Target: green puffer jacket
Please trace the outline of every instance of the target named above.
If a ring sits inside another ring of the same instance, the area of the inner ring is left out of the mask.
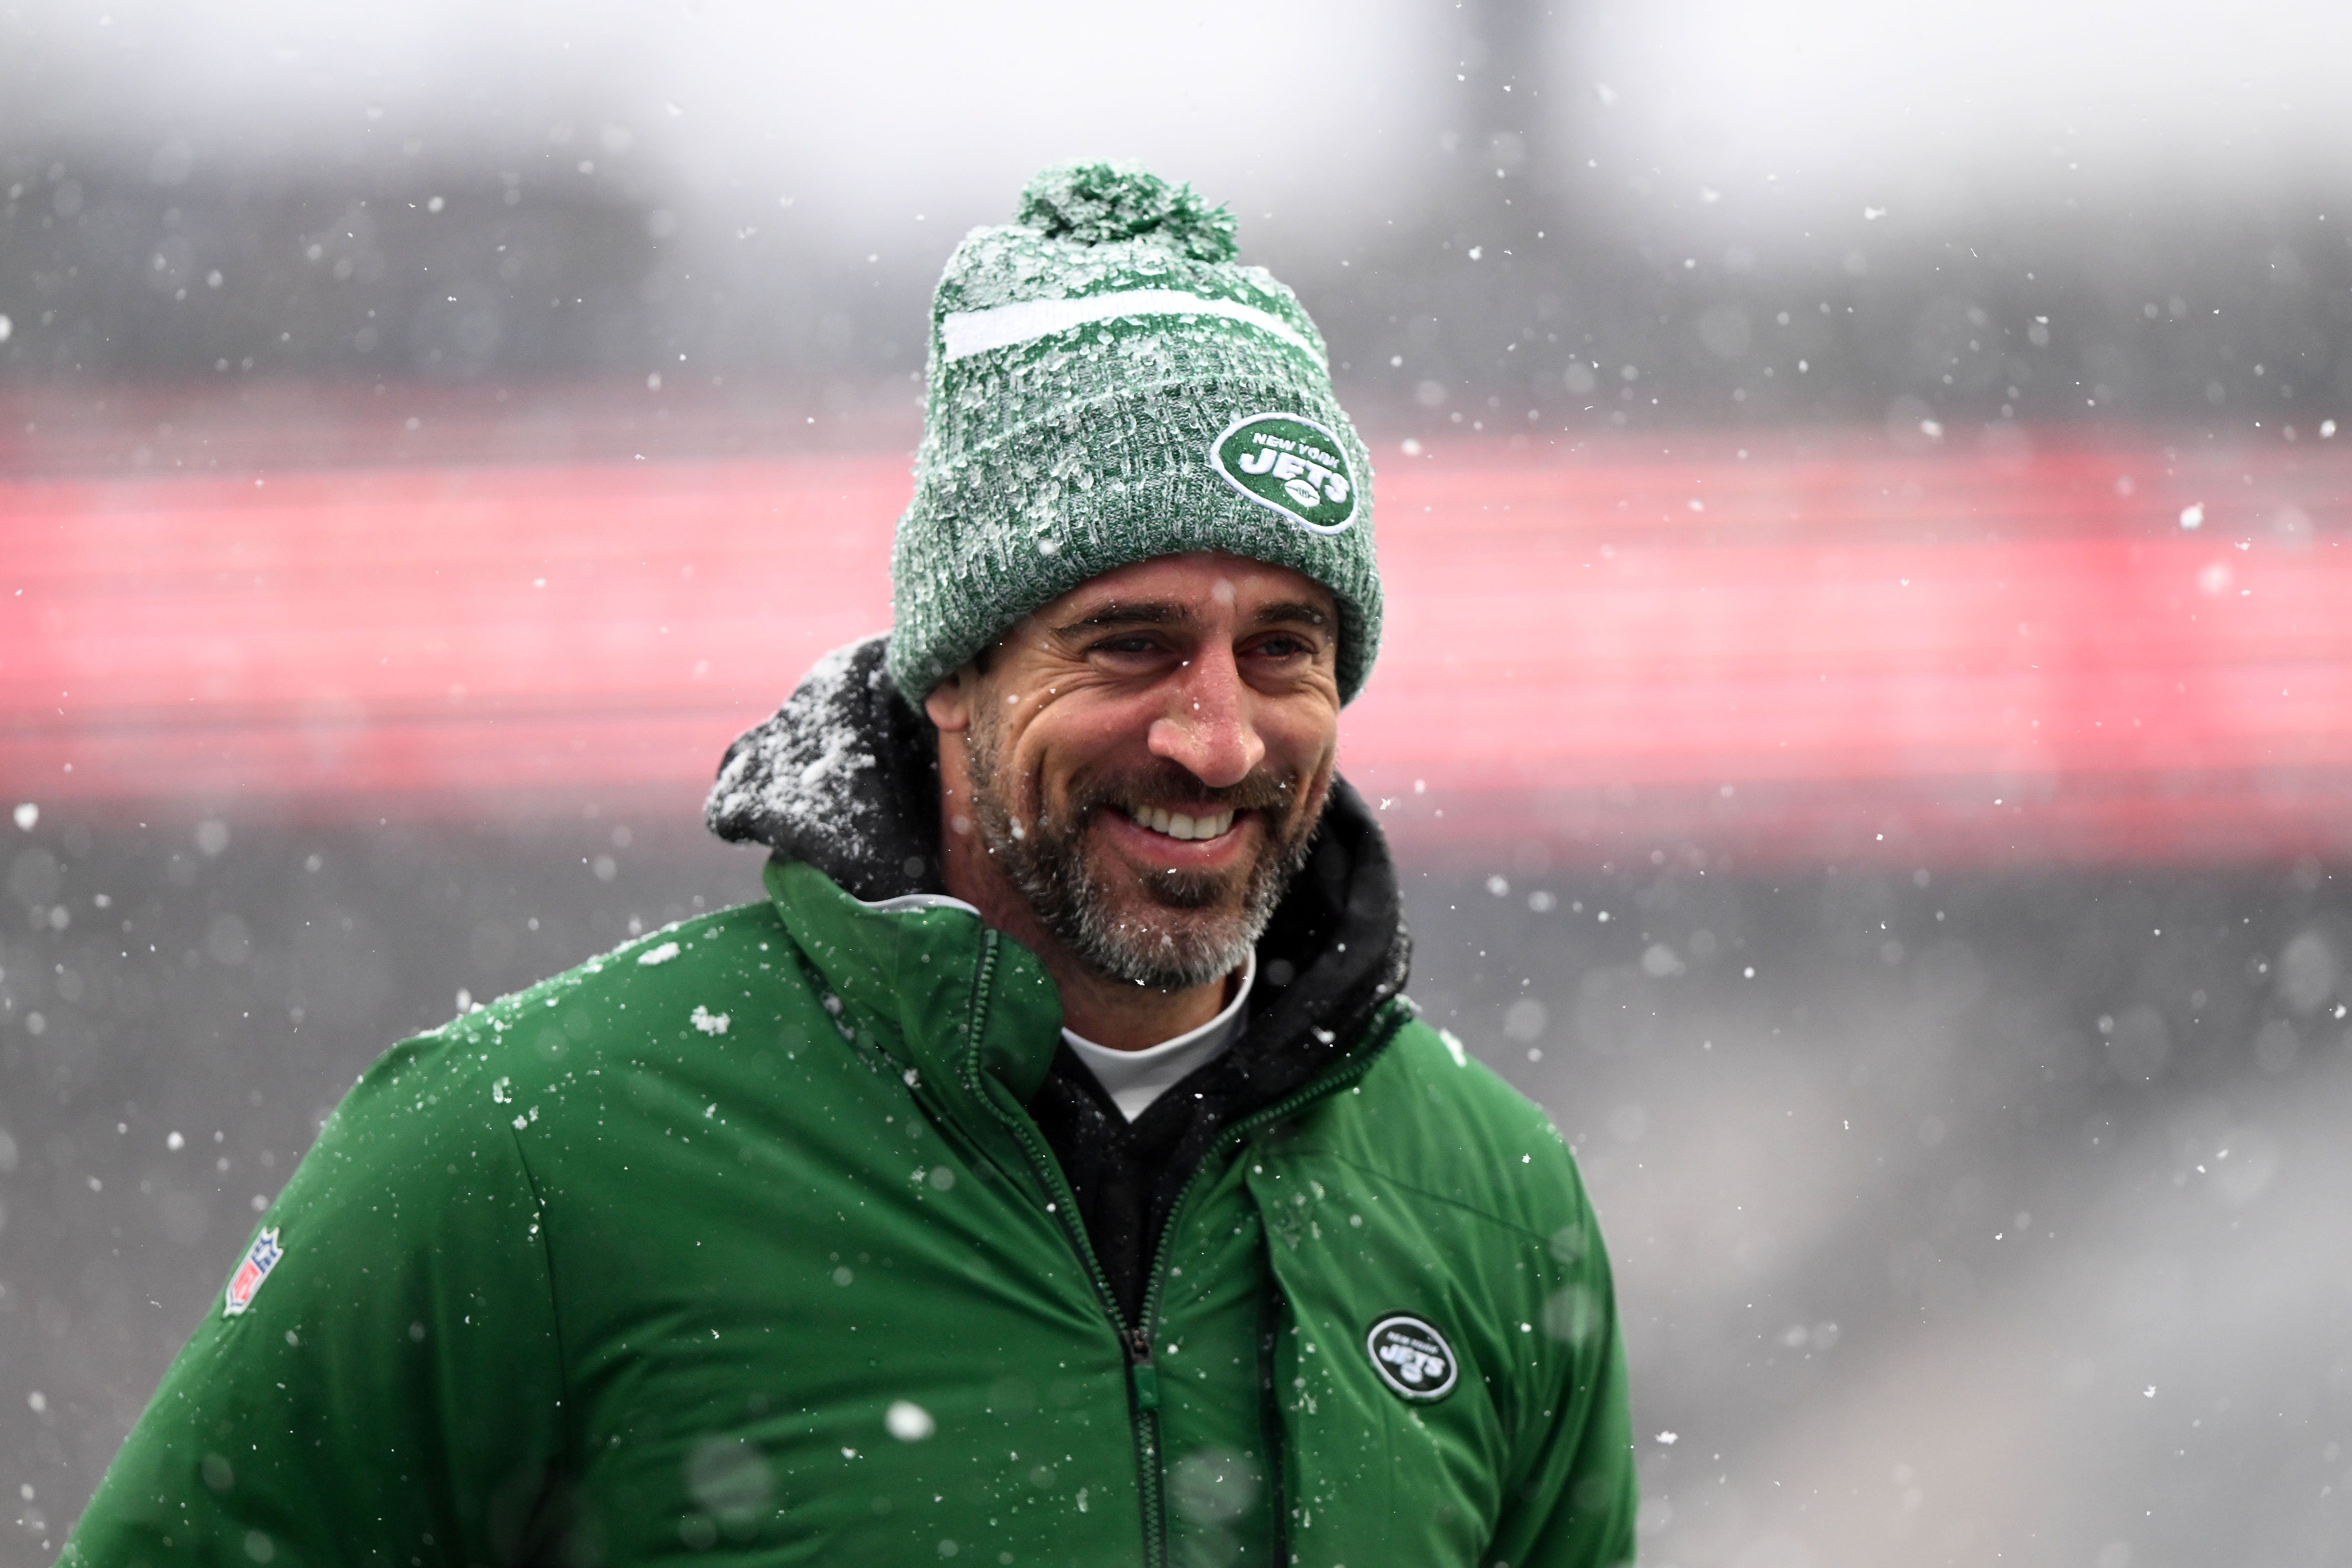
[[[1631,1560],[1635,1496],[1621,1346],[1604,1251],[1568,1150],[1539,1112],[1392,995],[1298,1088],[1225,1126],[1184,1184],[1160,1237],[1139,1327],[1124,1324],[1059,1164],[1025,1108],[1055,1059],[1060,1006],[1035,956],[944,900],[861,902],[814,866],[778,858],[768,868],[770,900],[673,927],[394,1049],[364,1075],[268,1215],[231,1285],[173,1367],[66,1548],[74,1565],[639,1564],[666,1560],[895,1564],[1603,1565]]]

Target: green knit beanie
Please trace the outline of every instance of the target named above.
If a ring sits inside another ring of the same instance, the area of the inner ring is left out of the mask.
[[[1330,589],[1340,609],[1338,675],[1343,701],[1360,691],[1377,653],[1381,617],[1368,454],[1332,392],[1322,339],[1291,291],[1262,268],[1239,265],[1232,215],[1131,164],[1069,163],[1045,170],[1024,189],[1014,225],[973,230],[948,261],[933,301],[926,424],[912,502],[898,524],[893,556],[894,618],[887,664],[898,689],[915,702],[1029,612],[1106,572],[1160,555],[1214,550],[1292,568]]]

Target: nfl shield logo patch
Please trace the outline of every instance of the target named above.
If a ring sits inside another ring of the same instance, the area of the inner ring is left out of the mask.
[[[248,1308],[257,1289],[283,1256],[278,1228],[263,1230],[255,1239],[234,1273],[226,1289],[224,1307],[225,1315],[239,1315]]]

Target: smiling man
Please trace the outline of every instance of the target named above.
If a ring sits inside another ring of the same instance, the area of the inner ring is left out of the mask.
[[[1331,394],[1320,338],[1287,289],[1236,261],[1230,217],[1139,170],[1075,164],[1039,176],[1012,226],[974,232],[950,259],[935,303],[927,433],[894,555],[895,630],[833,654],[727,756],[708,809],[714,831],[768,847],[767,900],[673,927],[394,1049],[331,1118],[129,1441],[67,1551],[75,1563],[634,1564],[695,1557],[771,1563],[1597,1567],[1631,1561],[1636,1499],[1622,1352],[1606,1257],[1569,1152],[1545,1119],[1412,1006],[1398,883],[1377,825],[1336,770],[1339,715],[1371,671],[1381,620],[1366,453]]]
[[[1339,699],[1336,677],[1337,614],[1331,594],[1295,572],[1213,552],[1164,557],[1109,573],[1023,619],[985,664],[967,665],[929,693],[926,710],[944,737],[945,880],[994,925],[1040,951],[1061,990],[1066,1028],[1119,1051],[1158,1045],[1171,1023],[1193,1027],[1215,1015],[1303,859],[1332,782]]]

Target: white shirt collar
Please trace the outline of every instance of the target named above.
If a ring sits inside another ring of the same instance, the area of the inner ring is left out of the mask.
[[[1255,981],[1255,961],[1254,951],[1245,962],[1233,996],[1216,1016],[1202,1026],[1153,1047],[1129,1051],[1103,1047],[1064,1027],[1061,1035],[1082,1063],[1087,1067],[1128,1121],[1131,1121],[1170,1088],[1229,1048],[1245,1026],[1245,1006]]]

